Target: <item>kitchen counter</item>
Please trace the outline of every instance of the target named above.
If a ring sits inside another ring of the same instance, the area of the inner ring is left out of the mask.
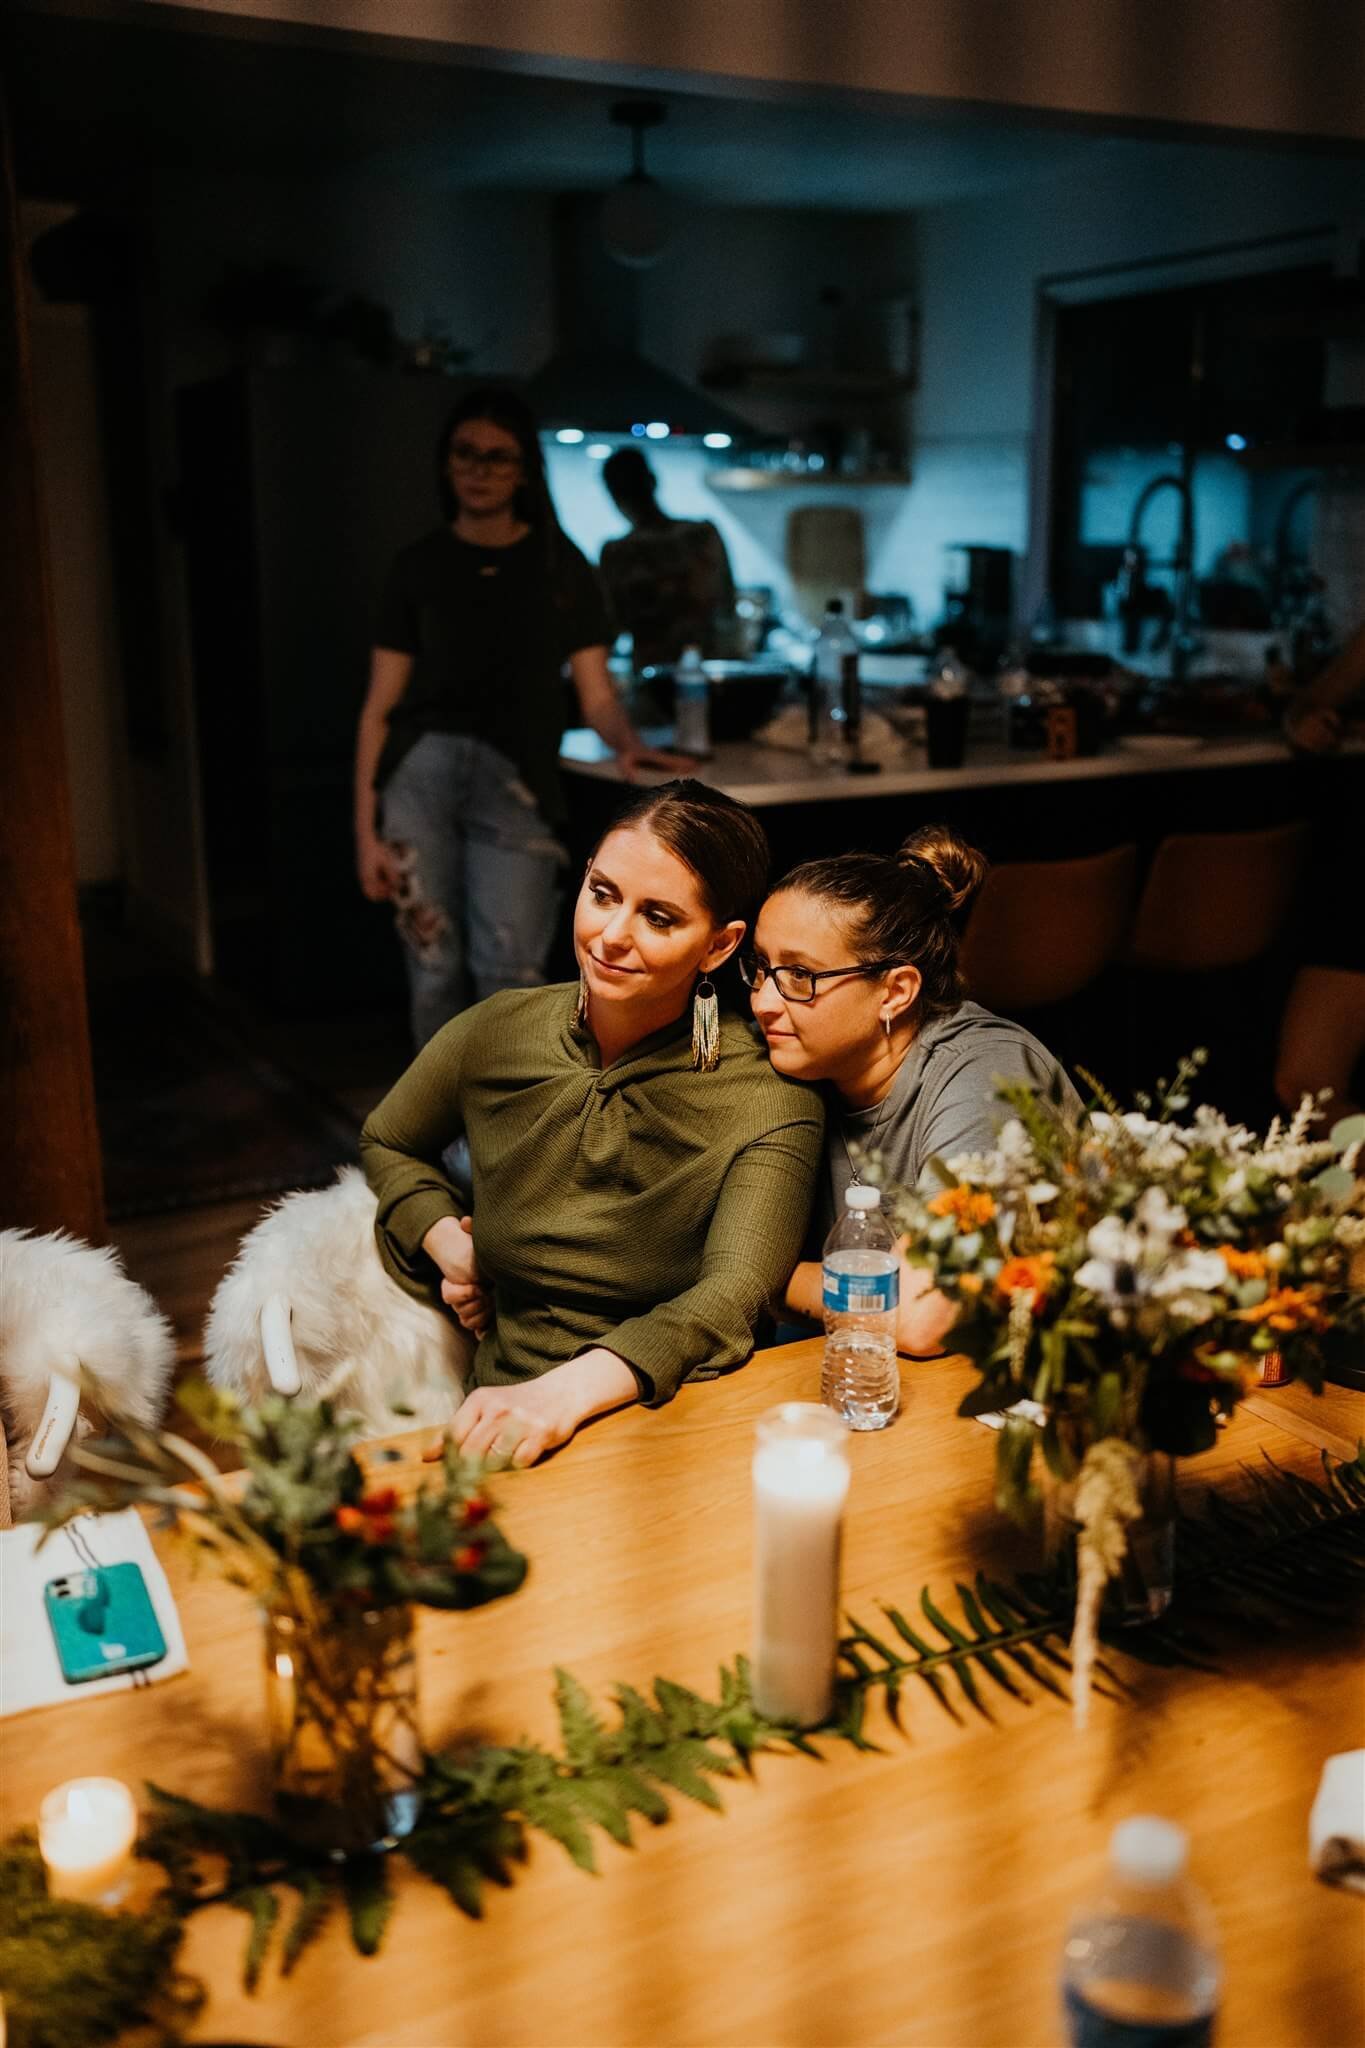
[[[1238,737],[1207,740],[1180,750],[1128,751],[1119,745],[1093,756],[1056,762],[1039,753],[1010,751],[1000,744],[973,748],[962,768],[930,769],[909,749],[903,762],[869,775],[852,775],[814,762],[802,754],[749,741],[718,745],[711,757],[696,764],[697,779],[755,807],[891,796],[937,794],[1033,784],[1055,785],[1193,771],[1241,769],[1287,763],[1293,757],[1280,737]],[[618,785],[623,780],[618,762],[591,728],[576,728],[566,732],[560,754],[560,768],[574,775]],[[637,780],[645,786],[669,779],[656,771],[643,771]],[[1365,755],[1365,741],[1356,741],[1341,750],[1344,754]],[[668,745],[668,735],[650,735],[653,744]]]

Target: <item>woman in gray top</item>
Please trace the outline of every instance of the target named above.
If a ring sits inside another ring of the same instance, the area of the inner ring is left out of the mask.
[[[853,853],[807,863],[790,872],[766,900],[741,966],[774,1068],[787,1078],[825,1083],[830,1097],[826,1152],[808,1249],[815,1250],[833,1222],[862,1154],[878,1156],[887,1180],[907,1186],[919,1180],[931,1160],[990,1149],[1008,1112],[995,1093],[1002,1079],[1054,1087],[1078,1110],[1080,1101],[1060,1065],[1039,1041],[1021,1027],[966,1000],[957,957],[960,919],[984,877],[986,860],[945,827],[929,826],[912,833],[895,856]],[[925,1294],[923,1269],[904,1268],[898,1337],[902,1350],[921,1354],[939,1349],[952,1312],[942,1296]],[[821,1267],[813,1257],[797,1266],[787,1292],[787,1306],[799,1316],[821,1315]]]

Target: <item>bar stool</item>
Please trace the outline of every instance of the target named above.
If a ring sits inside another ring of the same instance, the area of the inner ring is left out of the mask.
[[[1198,1044],[1209,1048],[1210,1066],[1204,1081],[1208,1099],[1239,1120],[1261,1125],[1273,1110],[1274,1024],[1282,1008],[1288,971],[1275,946],[1286,927],[1310,841],[1307,823],[1295,823],[1245,832],[1172,835],[1159,843],[1143,888],[1125,956],[1129,977],[1128,1017],[1133,1051],[1132,1079],[1147,1085]]]
[[[1245,833],[1174,834],[1160,841],[1144,884],[1127,949],[1127,961],[1135,967],[1162,972],[1205,972],[1247,965],[1266,954],[1284,927],[1307,850],[1309,827],[1304,821]]]
[[[959,956],[971,997],[987,1007],[1011,1015],[1067,1002],[1093,983],[1120,952],[1128,926],[1136,871],[1136,846],[1128,842],[1091,857],[1063,861],[1007,863],[989,869],[971,913]]]

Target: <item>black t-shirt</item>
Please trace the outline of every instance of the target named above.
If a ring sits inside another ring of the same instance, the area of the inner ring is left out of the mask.
[[[415,741],[427,732],[459,733],[481,740],[514,763],[551,822],[565,815],[556,761],[565,721],[562,669],[570,654],[611,640],[605,603],[593,569],[568,539],[556,540],[557,575],[552,582],[544,536],[534,531],[508,548],[483,548],[460,539],[443,526],[399,553],[390,569],[376,624],[375,644],[414,657],[412,675],[393,713],[375,780],[380,789]]]

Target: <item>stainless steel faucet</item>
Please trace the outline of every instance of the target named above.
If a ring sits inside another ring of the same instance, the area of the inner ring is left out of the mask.
[[[1195,549],[1193,489],[1188,473],[1166,472],[1149,481],[1138,495],[1130,520],[1127,550],[1138,566],[1142,562],[1141,527],[1148,505],[1164,489],[1174,489],[1180,497],[1181,511],[1175,550],[1168,566],[1174,571],[1174,601],[1170,643],[1171,653],[1170,674],[1173,682],[1184,681],[1190,657],[1200,644],[1191,627]],[[1136,581],[1141,582],[1140,565]]]

